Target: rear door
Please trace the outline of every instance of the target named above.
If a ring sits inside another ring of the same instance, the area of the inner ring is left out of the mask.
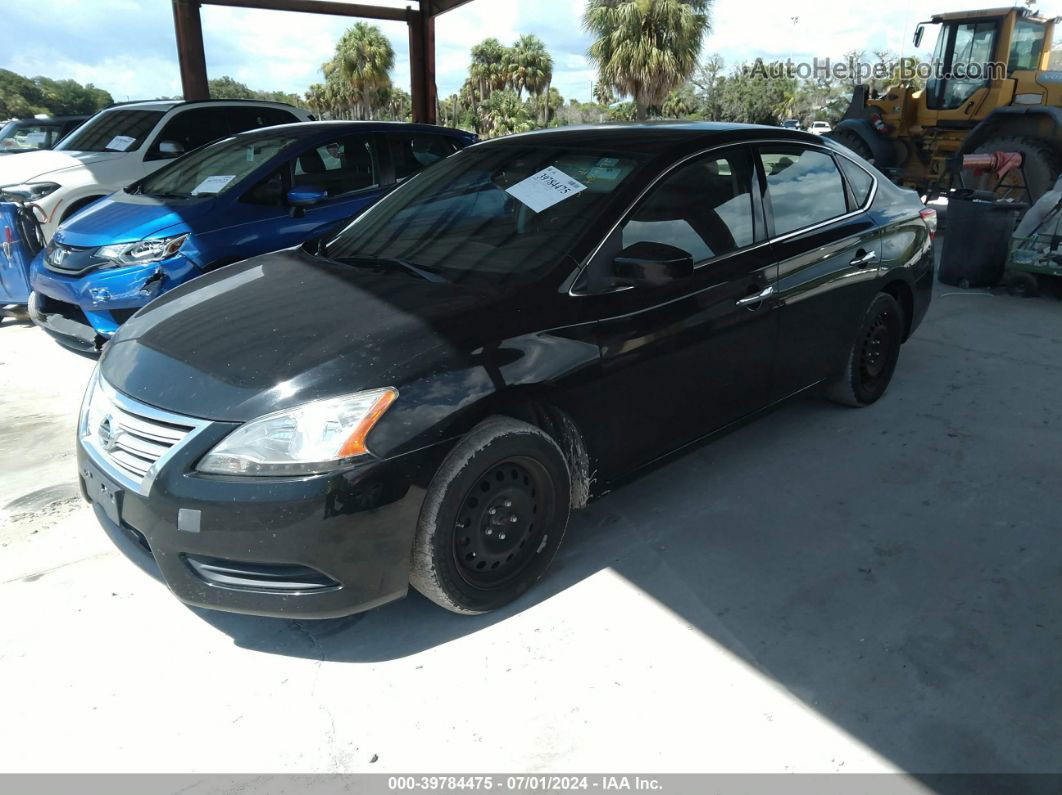
[[[609,434],[595,443],[603,461],[615,463],[617,473],[629,471],[761,408],[768,401],[770,369],[776,342],[776,319],[770,294],[776,276],[764,237],[758,181],[751,147],[739,146],[701,154],[674,168],[651,189],[605,243],[591,266],[609,270],[617,253],[636,242],[649,241],[676,246],[691,254],[696,266],[692,276],[660,286],[619,289],[587,297],[597,318],[602,359],[601,402]]]
[[[879,229],[864,210],[872,200],[875,187],[874,177],[845,157],[836,157],[828,148],[800,144],[781,143],[758,146],[758,163],[766,189],[765,204],[773,259],[779,264],[776,297],[780,304],[779,342],[771,395],[777,400],[839,372],[860,320],[876,290],[881,241]],[[840,160],[853,169],[850,181],[844,176]]]

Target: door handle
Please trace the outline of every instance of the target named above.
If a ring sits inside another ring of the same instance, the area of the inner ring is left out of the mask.
[[[736,303],[737,306],[755,309],[758,305],[771,296],[774,292],[774,286],[770,285],[758,293],[739,300]]]
[[[876,252],[872,251],[866,253],[861,256],[858,256],[850,262],[850,266],[865,267],[875,261],[877,258]]]

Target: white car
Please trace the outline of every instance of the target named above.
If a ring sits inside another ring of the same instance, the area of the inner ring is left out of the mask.
[[[822,121],[814,121],[808,129],[808,132],[818,135],[823,135],[832,131],[832,127],[828,122]]]
[[[170,160],[218,138],[255,128],[311,120],[307,112],[283,103],[246,100],[212,100],[197,102],[171,101],[136,102],[112,107],[99,112],[51,150],[8,155],[0,159],[0,200],[30,202],[41,225],[45,242],[49,241],[59,224],[90,203],[130,184],[163,166]]]

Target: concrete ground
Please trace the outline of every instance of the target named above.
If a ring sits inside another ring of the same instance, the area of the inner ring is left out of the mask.
[[[942,288],[923,327],[904,350],[890,394],[871,410],[850,411],[808,396],[608,496],[577,516],[556,565],[543,586],[499,614],[470,618],[447,614],[417,595],[352,619],[318,623],[260,619],[190,610],[116,552],[74,495],[72,457],[75,410],[92,363],[62,350],[36,329],[3,323],[0,341],[0,771],[324,772],[661,771],[1061,771],[1062,767],[1062,577],[1057,500],[1062,444],[1062,304]]]

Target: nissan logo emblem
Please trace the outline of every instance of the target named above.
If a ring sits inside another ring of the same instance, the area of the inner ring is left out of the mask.
[[[108,415],[100,424],[97,431],[98,438],[103,449],[109,452],[115,448],[117,439],[117,433],[112,427],[112,418]]]

